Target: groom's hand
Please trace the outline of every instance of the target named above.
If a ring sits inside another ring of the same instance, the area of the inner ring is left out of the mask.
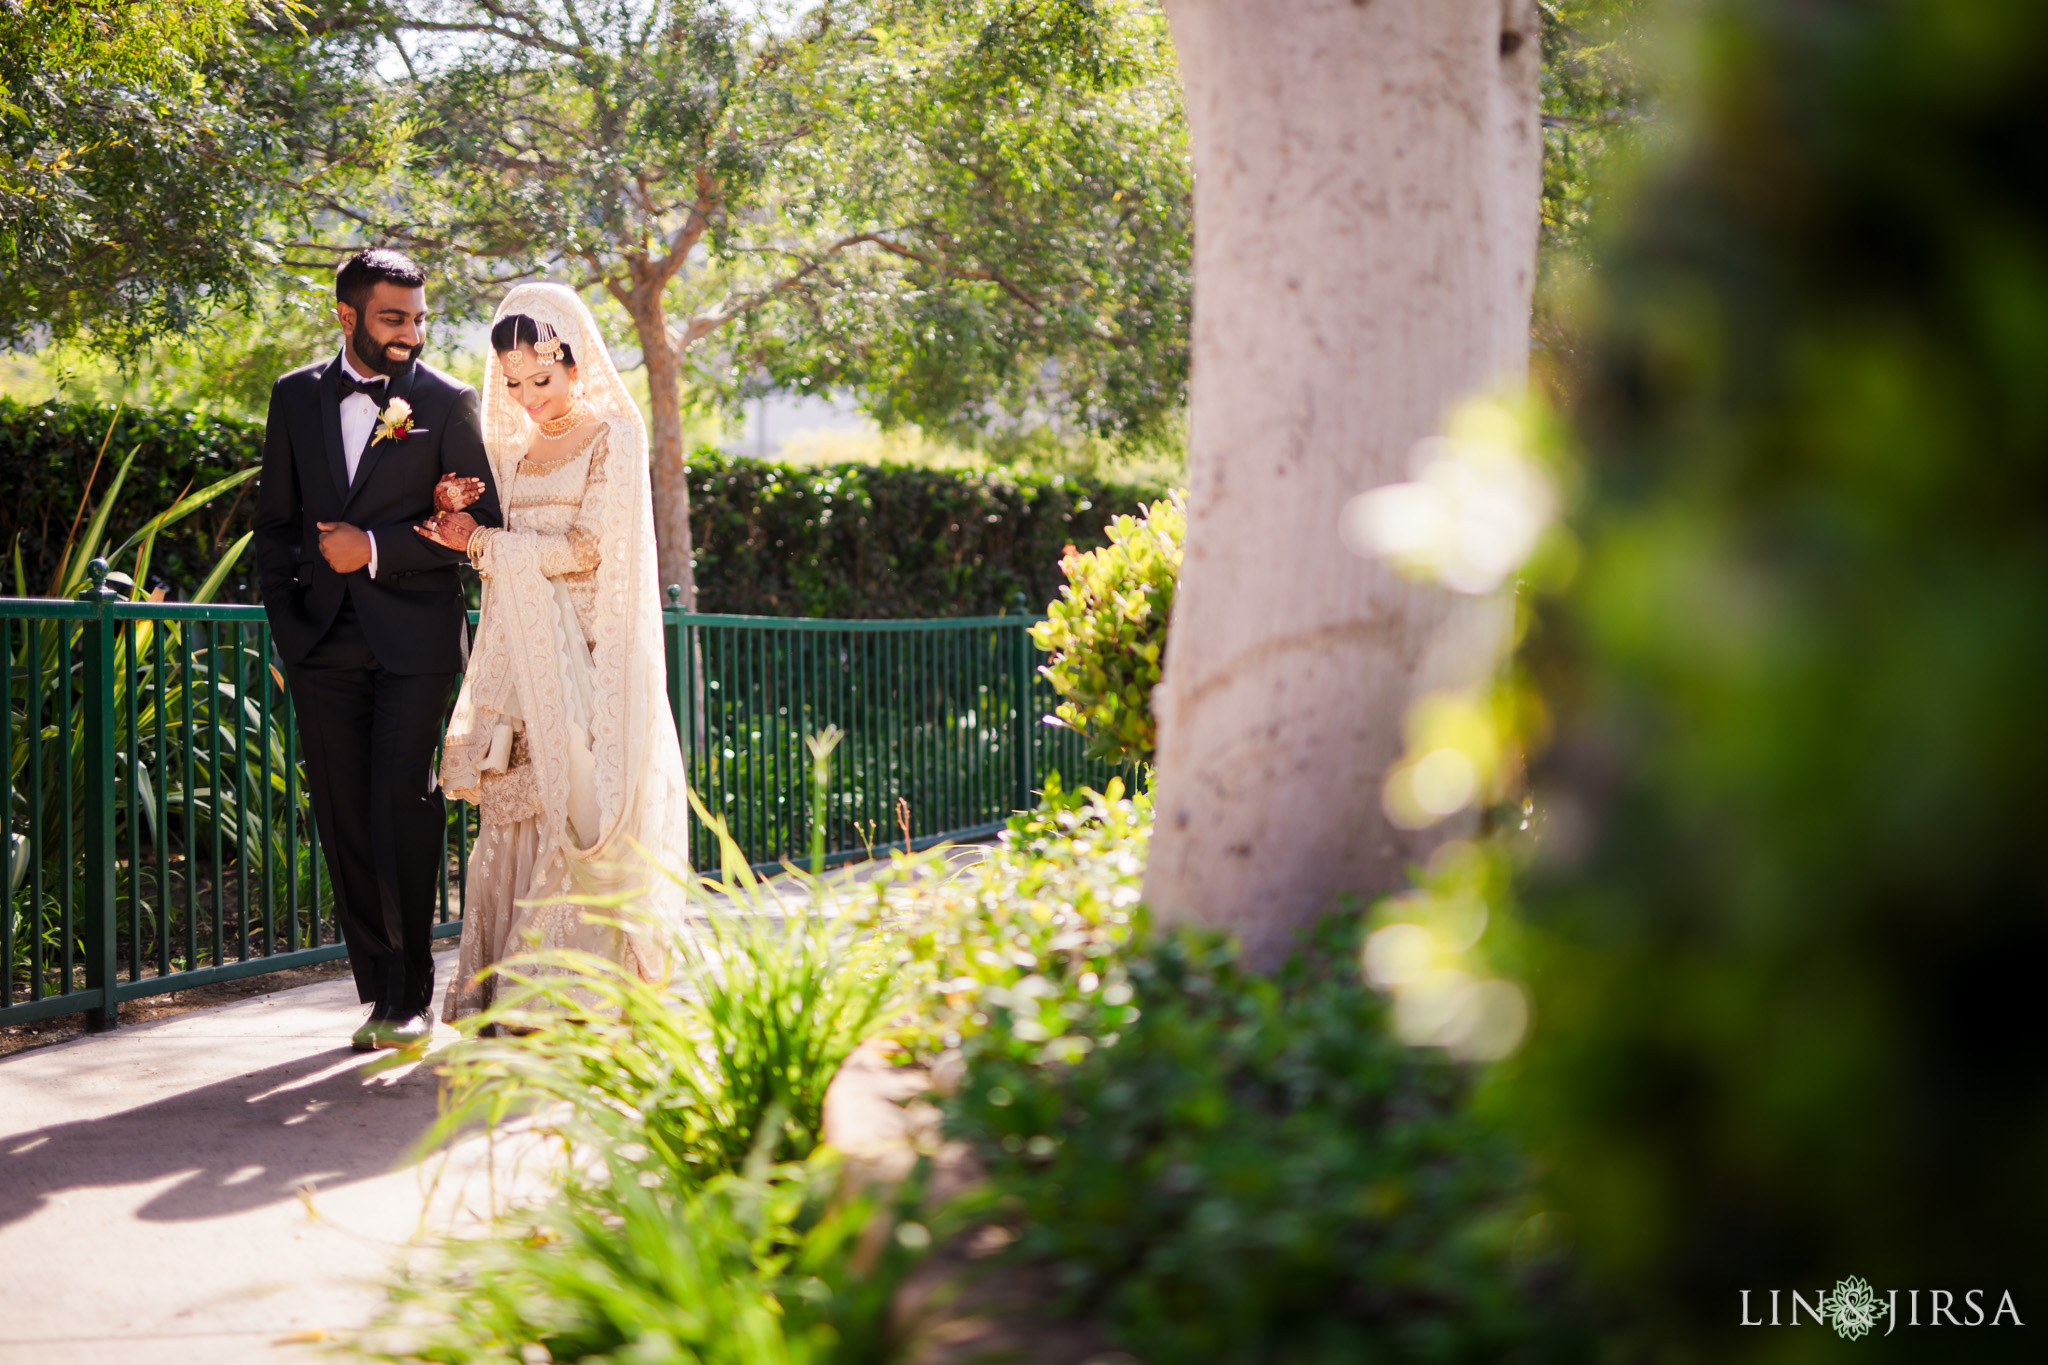
[[[370,539],[365,531],[347,523],[317,522],[320,552],[335,572],[346,574],[362,569],[369,563],[371,554]]]

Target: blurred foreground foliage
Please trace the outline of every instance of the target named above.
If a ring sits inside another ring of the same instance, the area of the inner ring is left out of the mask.
[[[2041,1313],[2048,1070],[2035,978],[2048,953],[2048,795],[2048,629],[2048,182],[2035,172],[2048,131],[2048,10],[2025,0],[1903,0],[1885,5],[1721,0],[1697,15],[1698,82],[1673,146],[1604,255],[1587,309],[1576,420],[1589,456],[1580,577],[1544,615],[1529,662],[1555,712],[1556,742],[1535,775],[1539,857],[1526,891],[1539,954],[1534,1043],[1517,1093],[1588,1260],[1635,1318],[1634,1359],[1815,1360],[1846,1348],[1829,1332],[1740,1331],[1739,1291],[1828,1288],[1848,1274],[1900,1290],[2014,1291],[2029,1327]],[[2036,1359],[2025,1332],[1913,1332],[1902,1323],[1887,1348],[1919,1359]]]

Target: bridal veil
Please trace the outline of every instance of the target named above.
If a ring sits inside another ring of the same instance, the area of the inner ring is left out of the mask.
[[[600,552],[590,647],[564,589],[541,573],[538,553],[510,534],[495,540],[479,630],[444,747],[443,784],[451,796],[475,799],[495,736],[513,717],[523,721],[540,800],[543,843],[521,905],[521,916],[577,914],[577,907],[561,905],[561,891],[618,905],[592,913],[625,921],[627,964],[652,981],[665,973],[667,935],[679,921],[680,888],[653,863],[681,877],[687,872],[685,775],[666,685],[646,428],[586,304],[567,286],[541,283],[518,285],[506,295],[495,316],[521,314],[550,326],[572,349],[585,400],[604,427],[606,477],[593,491]],[[506,391],[498,355],[487,357],[483,399],[485,447],[500,495],[509,498],[517,464],[535,436],[533,422]]]

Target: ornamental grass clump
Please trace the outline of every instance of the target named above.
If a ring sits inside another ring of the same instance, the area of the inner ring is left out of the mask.
[[[1158,685],[1185,533],[1185,495],[1177,493],[1145,507],[1140,516],[1118,516],[1108,527],[1109,545],[1084,553],[1069,546],[1060,566],[1067,581],[1047,610],[1047,620],[1031,628],[1032,641],[1052,658],[1041,670],[1063,699],[1056,708],[1057,719],[1088,738],[1091,757],[1113,762],[1149,762],[1157,743],[1151,692]]]
[[[843,915],[829,888],[799,875],[797,897],[783,897],[751,876],[721,822],[709,819],[732,876],[694,889],[714,896],[678,937],[679,980],[651,985],[613,962],[587,954],[539,951],[500,964],[494,1006],[463,1024],[471,1037],[444,1054],[444,1114],[422,1145],[436,1149],[477,1130],[519,1124],[562,1158],[549,1169],[559,1192],[537,1206],[503,1209],[488,1236],[451,1240],[439,1261],[396,1285],[394,1314],[360,1345],[376,1359],[476,1362],[575,1361],[691,1365],[815,1365],[889,1359],[896,1329],[887,1312],[898,1283],[933,1238],[924,1224],[907,1222],[918,1190],[867,1194],[843,1183],[838,1158],[822,1145],[824,1092],[846,1058],[900,1007],[891,948]]]
[[[849,1193],[841,1183],[838,1158],[825,1152],[804,1163],[753,1167],[686,1187],[613,1181],[507,1223],[496,1236],[452,1244],[447,1260],[431,1273],[402,1280],[393,1297],[408,1318],[432,1324],[380,1358],[464,1365],[523,1365],[536,1360],[614,1365],[851,1365],[894,1358],[894,1332],[889,1313],[895,1290],[931,1237],[924,1225],[908,1219],[919,1191]],[[895,1236],[863,1236],[878,1218],[894,1221]]]

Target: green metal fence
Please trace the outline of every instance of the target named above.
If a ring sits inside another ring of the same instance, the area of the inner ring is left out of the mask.
[[[674,613],[671,617],[669,678],[692,785],[757,868],[797,854],[809,842],[811,766],[803,738],[834,724],[847,735],[833,756],[825,841],[833,863],[904,843],[906,826],[913,845],[984,835],[999,829],[1014,810],[1028,806],[1050,771],[1099,786],[1112,771],[1086,761],[1078,735],[1043,723],[1055,700],[1041,676],[1022,616],[920,621],[844,621]],[[692,855],[708,859],[713,851],[707,831],[693,818]]]
[[[6,966],[0,1025],[84,1010],[94,1027],[112,1027],[122,1001],[343,957],[302,773],[290,701],[260,607],[128,602],[97,582],[75,601],[0,599],[0,793],[10,817],[0,848],[0,962]],[[848,736],[835,753],[825,835],[829,862],[993,832],[1054,773],[1099,787],[1112,771],[1086,760],[1075,734],[1043,723],[1053,700],[1036,667],[1023,616],[943,621],[828,621],[688,614],[666,611],[671,695],[691,782],[759,871],[799,858],[810,845],[809,762],[802,739],[835,724]],[[451,806],[436,934],[456,934],[475,809]],[[709,832],[692,816],[693,857],[716,855]]]

